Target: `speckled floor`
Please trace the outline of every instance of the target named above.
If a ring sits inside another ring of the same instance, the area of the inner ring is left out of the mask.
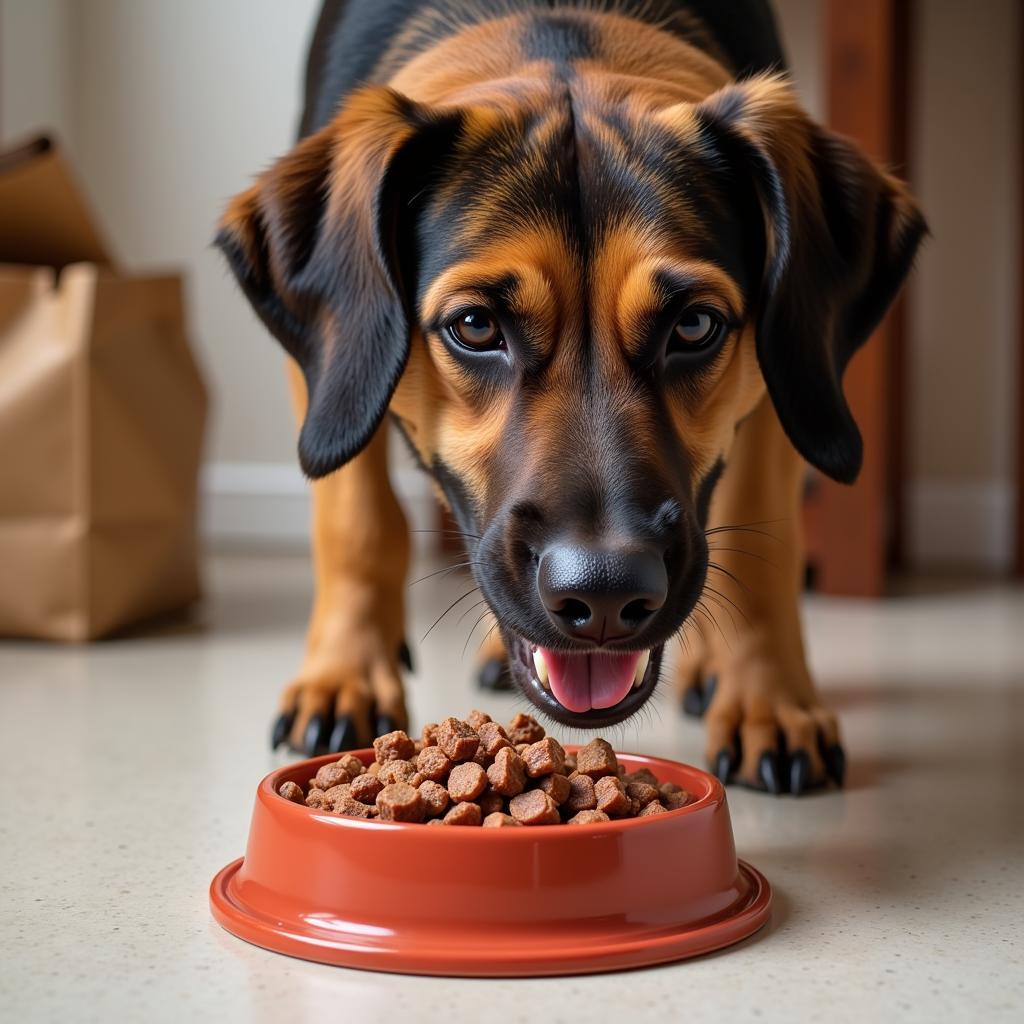
[[[999,586],[964,584],[875,603],[811,600],[807,607],[813,665],[845,727],[851,766],[846,791],[796,800],[729,791],[737,847],[775,883],[775,912],[769,927],[739,947],[686,963],[625,974],[533,981],[457,981],[375,975],[313,965],[264,952],[223,933],[209,916],[206,891],[211,874],[243,851],[254,783],[276,762],[266,749],[266,733],[277,690],[298,661],[308,597],[308,567],[302,557],[233,555],[211,561],[211,597],[194,626],[80,649],[0,643],[0,742],[4,781],[0,789],[0,1019],[7,1021],[292,1021],[339,1019],[362,1022],[671,1021],[969,1021],[1020,1020],[1024,1001],[1021,918],[1024,904],[1024,592]],[[460,658],[471,616],[457,626],[454,614],[417,651],[421,672],[410,685],[416,721],[480,704],[505,716],[518,702],[512,697],[482,699],[469,684],[471,654]],[[700,724],[682,718],[666,692],[645,724],[614,737],[619,746],[695,761],[701,750]],[[432,581],[412,589],[416,638],[422,635],[458,583]]]

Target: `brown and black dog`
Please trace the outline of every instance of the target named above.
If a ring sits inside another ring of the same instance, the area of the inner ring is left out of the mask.
[[[665,643],[683,632],[687,651],[674,672],[693,706],[703,680],[718,680],[706,712],[708,758],[718,775],[777,793],[842,780],[844,759],[834,716],[822,705],[806,667],[798,613],[802,568],[798,511],[805,460],[839,481],[858,475],[862,442],[840,387],[843,368],[887,310],[911,265],[925,222],[904,188],[851,145],[811,121],[793,97],[768,6],[758,0],[463,0],[353,0],[326,4],[313,41],[301,141],[227,208],[217,240],[254,309],[291,355],[302,467],[313,480],[316,596],[304,666],[285,692],[273,739],[309,751],[357,746],[406,721],[400,670],[409,539],[386,473],[385,413],[395,422],[454,515],[470,551],[474,576],[496,620],[514,684],[552,720],[588,729],[620,722],[644,706],[658,683]]]

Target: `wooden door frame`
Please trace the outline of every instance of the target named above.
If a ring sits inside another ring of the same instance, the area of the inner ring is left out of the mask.
[[[1017,326],[1018,344],[1016,449],[1016,508],[1015,523],[1016,527],[1014,569],[1016,577],[1024,579],[1024,104],[1018,104],[1018,152],[1019,156],[1018,179],[1018,265],[1017,274],[1019,285],[1017,300],[1018,321]],[[1018,95],[1024,95],[1024,12],[1018,11],[1017,16]]]
[[[864,465],[857,483],[849,488],[818,476],[812,483],[805,512],[809,556],[817,589],[827,593],[879,597],[885,590],[890,566],[903,557],[903,490],[906,473],[905,303],[901,298],[851,364],[844,378],[844,390],[864,440]],[[906,177],[911,43],[910,38],[911,0],[825,0],[822,45],[828,126],[857,142],[871,157]]]

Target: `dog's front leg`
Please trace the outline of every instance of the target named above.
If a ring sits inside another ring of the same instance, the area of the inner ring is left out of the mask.
[[[693,617],[701,636],[695,639],[704,678],[716,680],[706,710],[706,754],[717,775],[773,792],[787,791],[799,793],[829,777],[841,783],[845,764],[834,714],[822,704],[806,664],[799,613],[804,563],[799,511],[806,467],[784,434],[770,402],[765,398],[739,429],[728,463],[712,502],[708,535],[710,565],[700,611]],[[681,667],[685,685],[693,682],[694,664]]]
[[[408,725],[400,669],[404,644],[404,585],[409,559],[409,540],[405,517],[390,486],[387,463],[387,426],[382,424],[367,447],[340,470],[312,483],[313,519],[312,549],[315,580],[315,599],[306,642],[306,653],[299,673],[281,695],[281,715],[275,727],[274,744],[288,738],[290,745],[311,755],[318,749],[342,750],[369,745],[375,735]],[[300,372],[290,365],[291,385],[300,419],[304,415],[305,389]]]

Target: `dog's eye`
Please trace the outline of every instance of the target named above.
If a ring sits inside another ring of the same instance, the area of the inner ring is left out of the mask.
[[[454,341],[464,347],[474,350],[489,350],[504,347],[504,340],[498,322],[489,310],[481,307],[468,310],[461,314],[447,325],[447,330]]]
[[[717,314],[711,310],[699,308],[692,308],[685,311],[674,327],[674,340],[679,348],[691,351],[695,349],[706,348],[718,340],[724,327],[724,320]]]

